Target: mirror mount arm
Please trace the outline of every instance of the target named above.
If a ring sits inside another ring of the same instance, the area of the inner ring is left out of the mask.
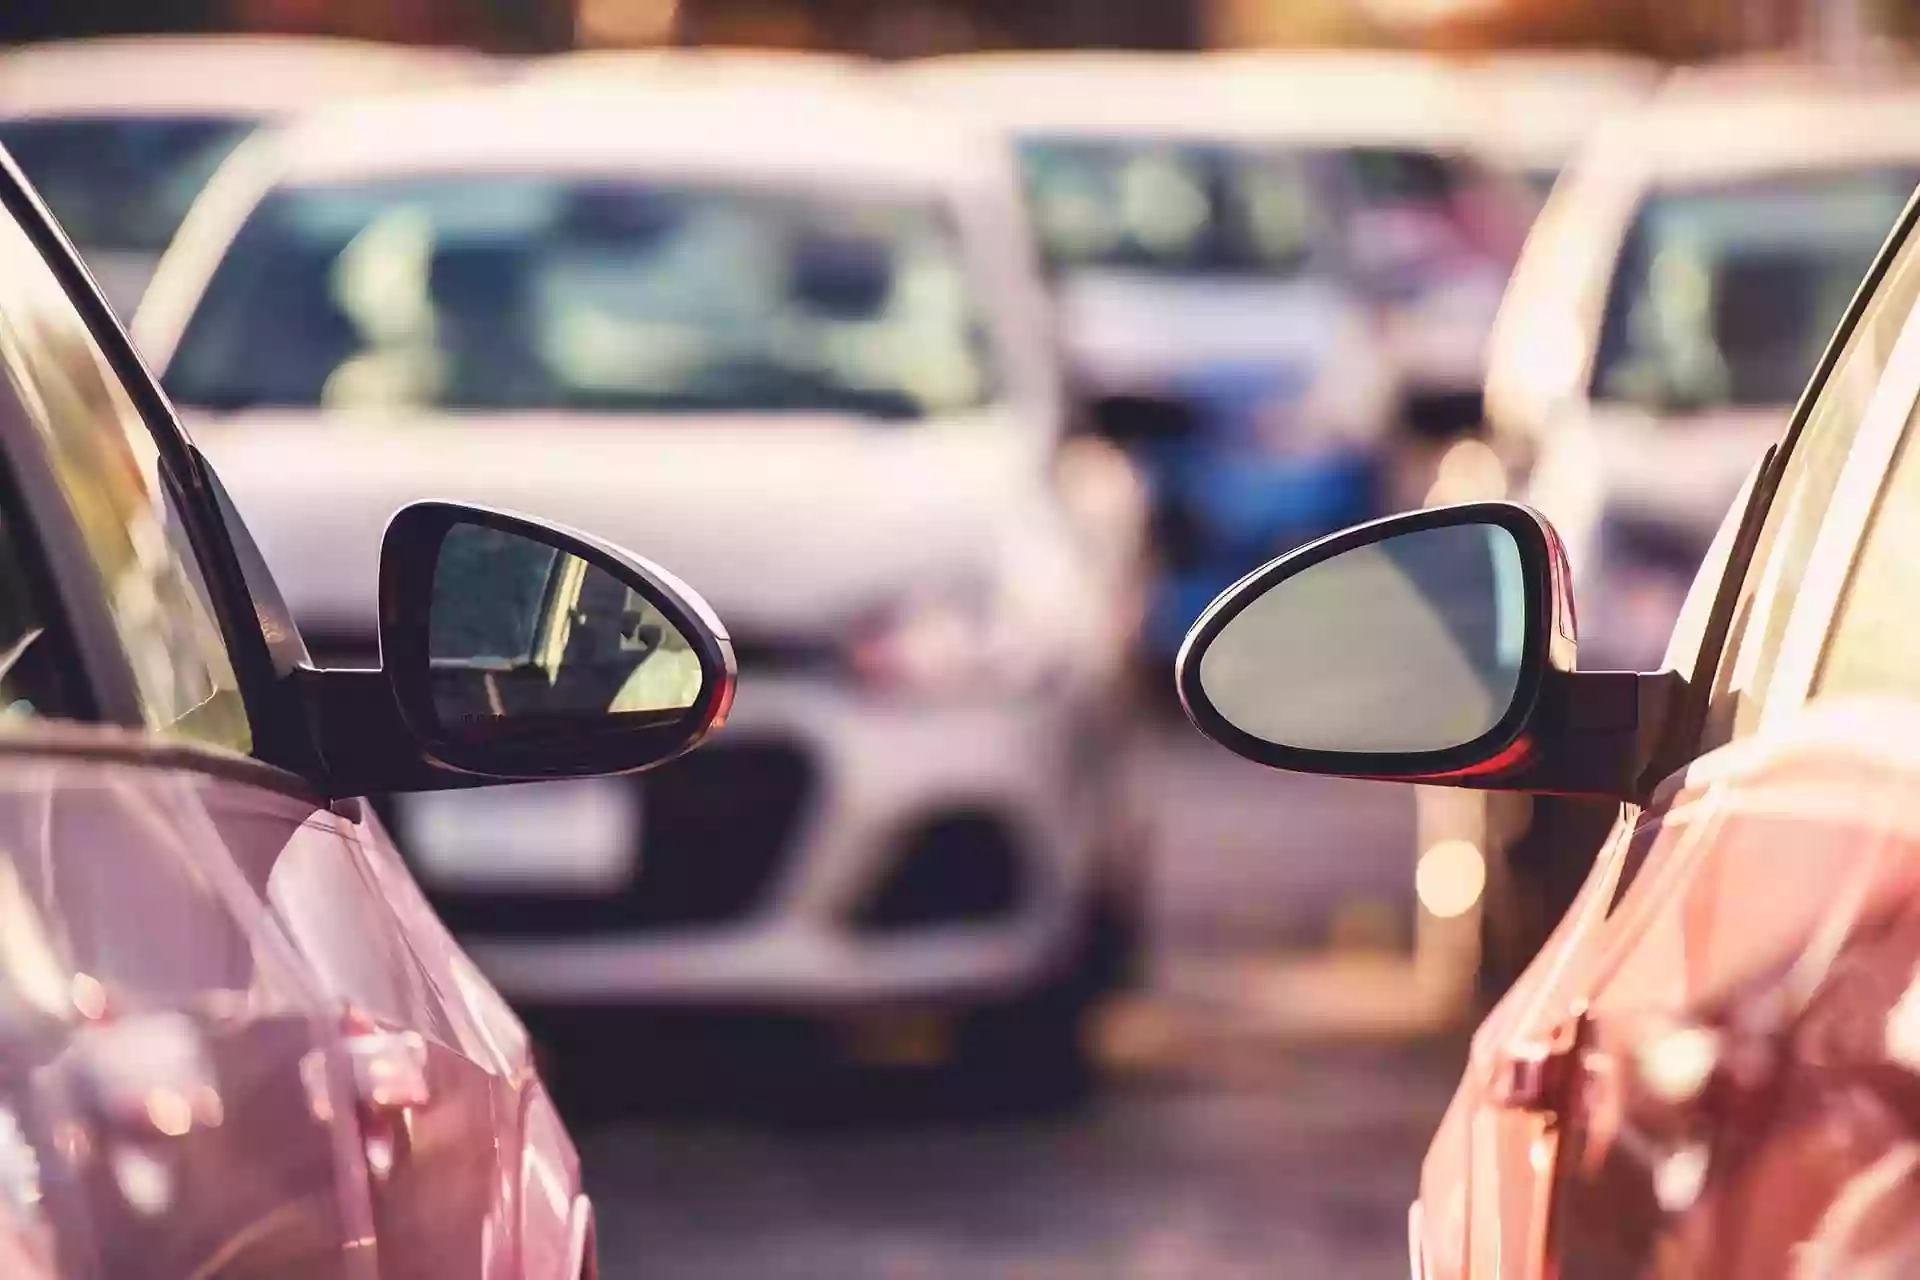
[[[1685,708],[1689,684],[1677,671],[1665,670],[1653,673],[1557,671],[1550,673],[1524,735],[1531,748],[1510,770],[1460,778],[1455,784],[1479,789],[1525,791],[1642,803],[1669,768],[1665,747],[1668,731]]]
[[[383,792],[447,790],[493,781],[443,767],[424,754],[402,717],[386,673],[376,669],[318,669],[302,665],[288,675],[308,713],[326,775],[322,790],[329,801]]]

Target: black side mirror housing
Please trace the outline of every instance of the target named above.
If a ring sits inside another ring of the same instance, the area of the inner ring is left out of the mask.
[[[1677,672],[1578,672],[1570,575],[1559,537],[1541,515],[1516,503],[1480,502],[1401,514],[1337,533],[1270,562],[1219,596],[1191,629],[1176,663],[1176,684],[1189,716],[1202,733],[1246,758],[1284,770],[1479,789],[1641,800],[1656,782],[1666,730],[1686,705],[1688,683]]]
[[[524,516],[454,503],[426,502],[405,507],[392,519],[383,542],[379,590],[380,666],[379,670],[298,669],[333,798],[633,772],[653,767],[694,748],[723,725],[735,691],[736,662],[723,626],[700,597],[665,571],[605,541]]]

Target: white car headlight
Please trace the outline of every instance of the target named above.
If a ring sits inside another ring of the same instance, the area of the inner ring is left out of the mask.
[[[864,682],[882,691],[956,699],[1019,696],[1044,690],[1062,670],[1055,649],[1044,636],[1025,634],[1004,604],[985,592],[956,592],[908,599],[873,616],[856,627],[847,647],[849,667]]]

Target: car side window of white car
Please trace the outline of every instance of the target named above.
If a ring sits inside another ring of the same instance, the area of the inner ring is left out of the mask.
[[[1699,752],[1755,733],[1774,687],[1783,646],[1821,542],[1820,536],[1857,439],[1870,417],[1894,413],[1904,422],[1913,394],[1886,377],[1920,290],[1920,237],[1911,237],[1886,272],[1812,405],[1775,489],[1755,551],[1746,566],[1727,638],[1715,668]],[[1876,415],[1876,397],[1884,403]]]
[[[9,218],[0,219],[0,369],[43,443],[46,459],[105,593],[107,610],[132,674],[146,726],[161,735],[198,741],[245,753],[251,748],[251,728],[231,661],[194,560],[175,521],[168,517],[156,446],[140,414],[48,264],[23,229]]]

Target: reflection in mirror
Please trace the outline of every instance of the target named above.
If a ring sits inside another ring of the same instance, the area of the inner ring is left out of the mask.
[[[1527,634],[1527,600],[1521,553],[1512,533],[1495,524],[1463,524],[1410,531],[1340,553],[1278,581],[1225,624],[1199,656],[1200,689],[1221,717],[1244,733],[1277,746],[1300,750],[1366,753],[1434,752],[1469,744],[1496,727],[1514,702]]]
[[[441,545],[434,575],[428,639],[435,709],[443,728],[456,733],[539,730],[562,731],[611,712],[633,717],[635,725],[674,723],[699,701],[703,680],[699,658],[686,639],[640,592],[594,564],[519,533],[473,524],[454,524]]]

